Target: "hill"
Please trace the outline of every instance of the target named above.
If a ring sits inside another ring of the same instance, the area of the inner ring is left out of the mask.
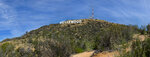
[[[112,23],[103,20],[93,19],[80,19],[83,21],[80,23],[74,23],[56,24],[52,24],[44,26],[41,27],[35,30],[28,32],[22,36],[20,37],[9,39],[7,39],[1,42],[0,45],[0,56],[5,57],[68,57],[72,54],[81,53],[81,52],[94,50],[103,51],[112,50],[110,51],[117,49],[117,47],[116,46],[127,42],[133,39],[133,37],[132,39],[133,34],[138,33],[138,28],[135,26],[127,25]]]

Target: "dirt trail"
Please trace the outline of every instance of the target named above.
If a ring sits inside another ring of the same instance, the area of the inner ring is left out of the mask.
[[[110,52],[106,51],[99,53],[92,57],[114,57],[120,54],[118,53],[120,52],[116,51]]]
[[[135,39],[137,38],[142,41],[143,41],[147,38],[149,37],[146,35],[142,35],[136,34],[132,37]],[[135,41],[135,40],[134,39],[134,41]]]
[[[88,51],[90,52],[85,52],[77,54],[75,54],[69,57],[90,57],[92,55],[94,55],[92,54],[96,51]]]
[[[95,57],[114,57],[119,55],[119,51],[114,51],[110,52],[108,51],[104,51],[100,53],[96,54],[93,55],[95,56],[92,56],[94,52],[95,51],[90,51],[92,52],[85,52],[73,55],[70,57],[92,57],[90,56]],[[142,41],[143,41],[148,37],[144,35],[135,34],[133,37],[134,39],[126,44],[124,45],[128,45],[130,46],[126,48],[125,51],[127,52],[131,50],[131,48],[130,48],[132,44],[133,41],[136,41],[137,38]]]
[[[131,46],[133,41],[136,41],[136,39],[140,39],[138,40],[143,41],[147,38],[149,37],[146,35],[142,35],[136,34],[133,36],[133,40],[127,43],[129,46],[130,47],[126,48],[126,52],[131,51]]]

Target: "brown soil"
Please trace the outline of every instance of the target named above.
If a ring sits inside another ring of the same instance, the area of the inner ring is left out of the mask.
[[[77,54],[75,54],[69,57],[89,57],[95,52],[93,51],[88,51],[90,52],[85,52]]]
[[[99,53],[92,57],[114,57],[119,55],[119,52],[117,51],[110,52],[106,51]]]

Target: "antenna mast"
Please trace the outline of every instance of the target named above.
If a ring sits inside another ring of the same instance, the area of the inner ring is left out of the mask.
[[[92,8],[92,16],[91,14],[90,19],[94,19],[94,8]]]

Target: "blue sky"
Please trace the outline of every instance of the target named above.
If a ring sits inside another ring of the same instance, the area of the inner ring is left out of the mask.
[[[150,0],[0,0],[0,41],[6,38],[10,38],[19,36],[23,35],[26,31],[30,31],[31,30],[36,29],[44,25],[47,25],[57,23],[64,20],[73,19],[78,19],[89,18],[89,17],[91,13],[91,8],[94,8],[95,12],[95,18],[108,21],[111,22],[123,24],[142,25],[146,25],[150,23]]]

